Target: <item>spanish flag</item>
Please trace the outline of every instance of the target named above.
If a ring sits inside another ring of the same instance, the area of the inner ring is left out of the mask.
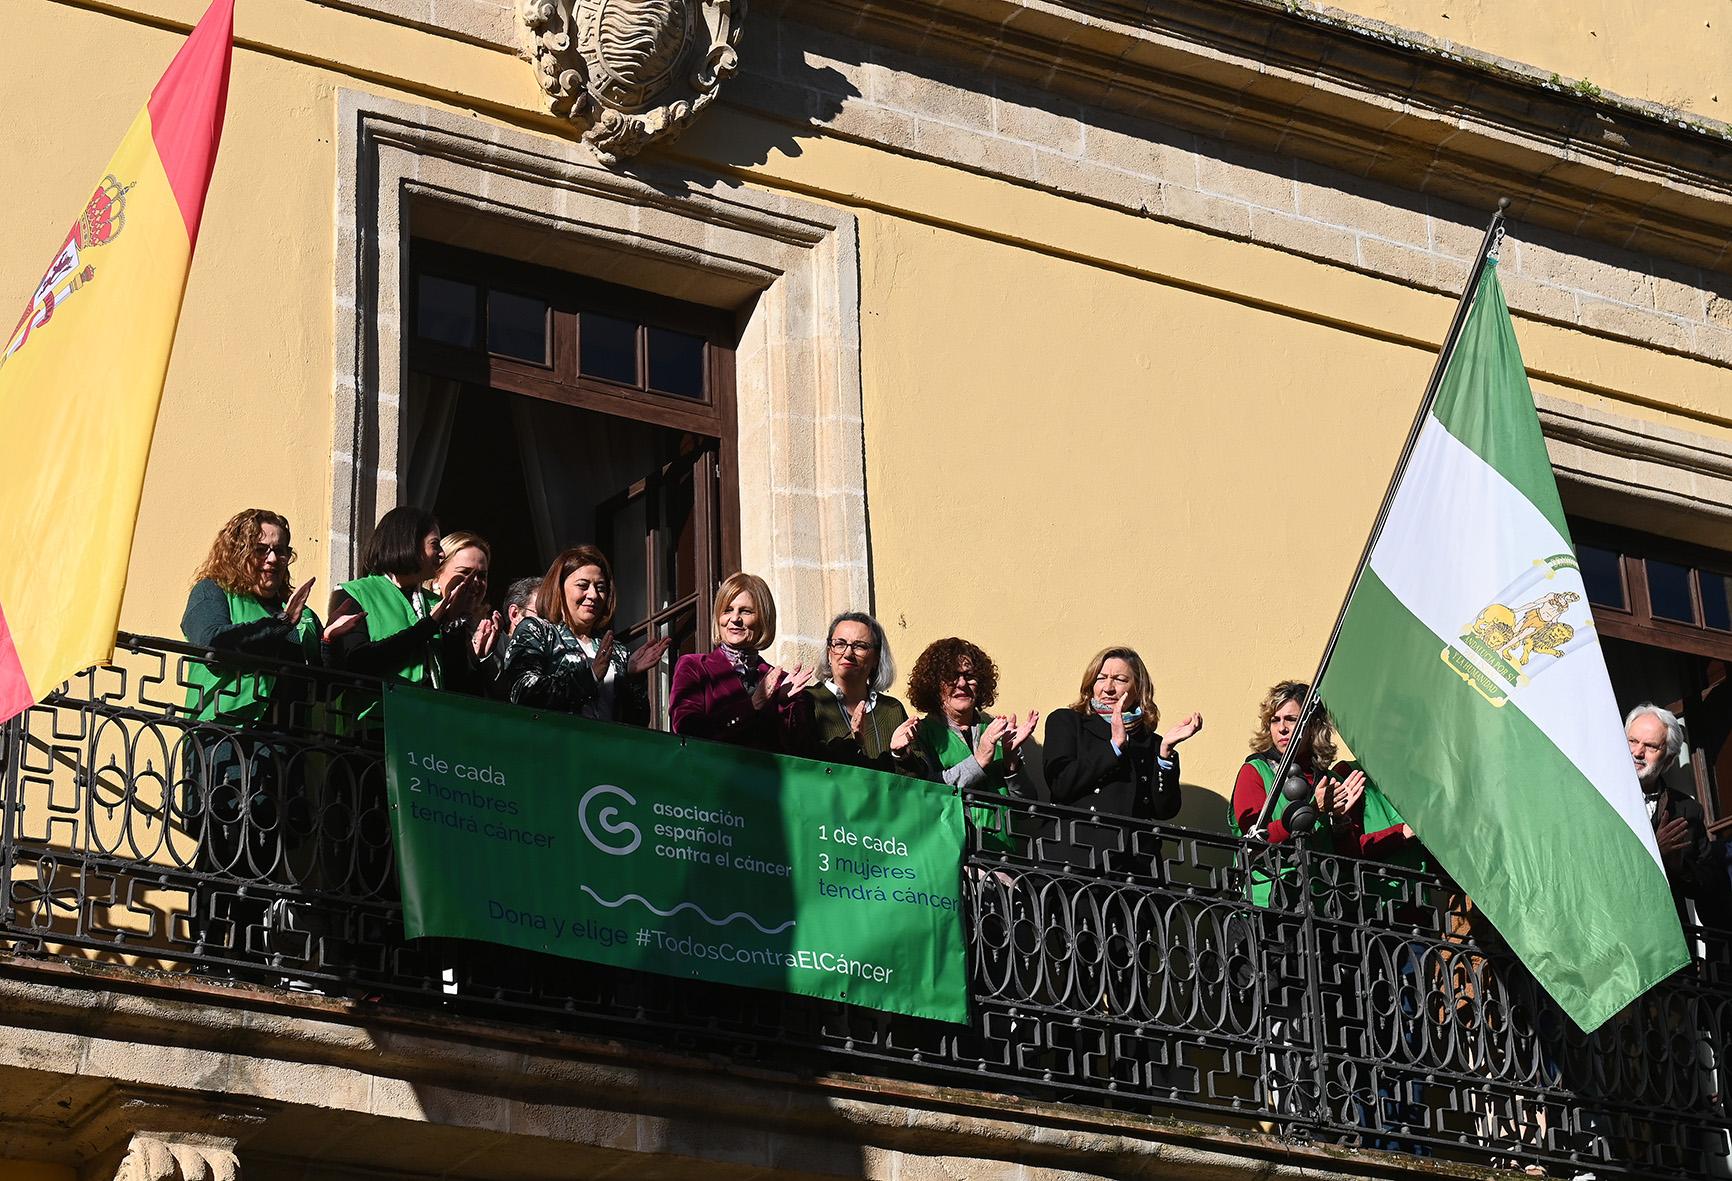
[[[19,714],[78,671],[111,658],[145,471],[180,309],[224,119],[232,51],[234,0],[214,0],[153,91],[59,246],[0,350],[0,723]]]

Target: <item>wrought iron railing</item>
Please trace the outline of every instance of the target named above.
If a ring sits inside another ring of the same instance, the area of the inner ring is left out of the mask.
[[[972,994],[969,1026],[951,1026],[779,994],[686,982],[497,948],[403,939],[378,732],[356,715],[376,686],[329,672],[251,664],[276,676],[270,712],[243,727],[197,718],[193,675],[208,655],[183,645],[125,636],[115,663],[89,670],[8,725],[0,738],[0,946],[16,955],[80,958],[440,1008],[762,1060],[838,1066],[1196,1118],[1305,1138],[1450,1157],[1540,1164],[1556,1175],[1729,1176],[1727,1035],[1732,1029],[1732,935],[1692,930],[1695,962],[1591,1036],[1582,1035],[1543,994],[1460,892],[1432,874],[1020,800],[978,812],[1005,831],[971,830],[964,871]],[[1274,881],[1271,906],[1252,906],[1245,893],[1253,872]]]

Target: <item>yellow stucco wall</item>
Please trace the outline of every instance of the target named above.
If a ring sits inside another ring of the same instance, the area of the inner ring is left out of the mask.
[[[929,640],[955,632],[979,640],[1003,666],[1002,706],[1051,710],[1071,698],[1084,659],[1105,642],[1129,641],[1150,656],[1165,709],[1205,711],[1208,729],[1186,749],[1186,781],[1224,789],[1243,753],[1252,707],[1268,682],[1312,669],[1451,310],[1450,300],[1328,265],[814,134],[747,166],[737,144],[787,141],[755,134],[751,117],[717,109],[680,146],[682,161],[855,210],[860,218],[866,460],[877,602],[906,667]],[[125,628],[175,635],[189,574],[220,521],[249,503],[279,508],[296,523],[301,576],[325,571],[330,484],[335,101],[341,87],[365,89],[547,131],[528,67],[508,55],[295,0],[242,6],[229,122],[153,454],[123,619]],[[0,126],[0,156],[10,213],[0,240],[0,290],[20,299],[180,39],[178,32],[52,0],[0,0],[0,79],[36,79],[78,45],[77,103],[46,95]],[[1719,367],[1525,321],[1517,325],[1538,389],[1627,415],[1687,422],[1732,444]],[[136,5],[159,22],[190,22],[201,4],[154,0]],[[1218,824],[1219,802],[1194,798],[1186,819]]]
[[[1661,7],[1641,0],[1582,0],[1567,4],[1537,3],[1513,4],[1508,0],[1340,0],[1334,7],[1527,64],[1572,82],[1584,81],[1622,96],[1644,99],[1717,120],[1732,120],[1732,10],[1718,0],[1670,0]]]

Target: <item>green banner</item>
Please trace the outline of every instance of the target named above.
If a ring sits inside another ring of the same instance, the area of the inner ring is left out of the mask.
[[[472,939],[669,975],[804,994],[944,1021],[967,1020],[967,988],[959,887],[964,824],[961,800],[943,785],[402,686],[385,692],[388,779],[407,934]]]

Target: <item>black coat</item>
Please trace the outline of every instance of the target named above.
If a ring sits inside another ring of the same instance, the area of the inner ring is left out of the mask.
[[[1180,771],[1176,749],[1167,768],[1161,768],[1157,758],[1161,736],[1140,731],[1129,736],[1120,753],[1113,752],[1110,720],[1064,708],[1047,715],[1044,749],[1045,778],[1054,803],[1109,816],[1154,820],[1171,819],[1180,808]],[[1081,818],[1065,818],[1052,833],[1044,834],[1038,846],[1043,859],[1104,872],[1147,873],[1151,865],[1153,849],[1138,846],[1117,826]]]
[[[1708,838],[1703,809],[1693,797],[1668,787],[1662,787],[1661,798],[1652,821],[1655,831],[1667,820],[1680,816],[1688,823],[1690,842],[1665,867],[1680,920],[1687,922],[1688,916],[1684,903],[1685,897],[1695,901],[1698,920],[1705,926],[1723,929],[1732,928],[1732,885],[1729,881],[1723,843]]]

